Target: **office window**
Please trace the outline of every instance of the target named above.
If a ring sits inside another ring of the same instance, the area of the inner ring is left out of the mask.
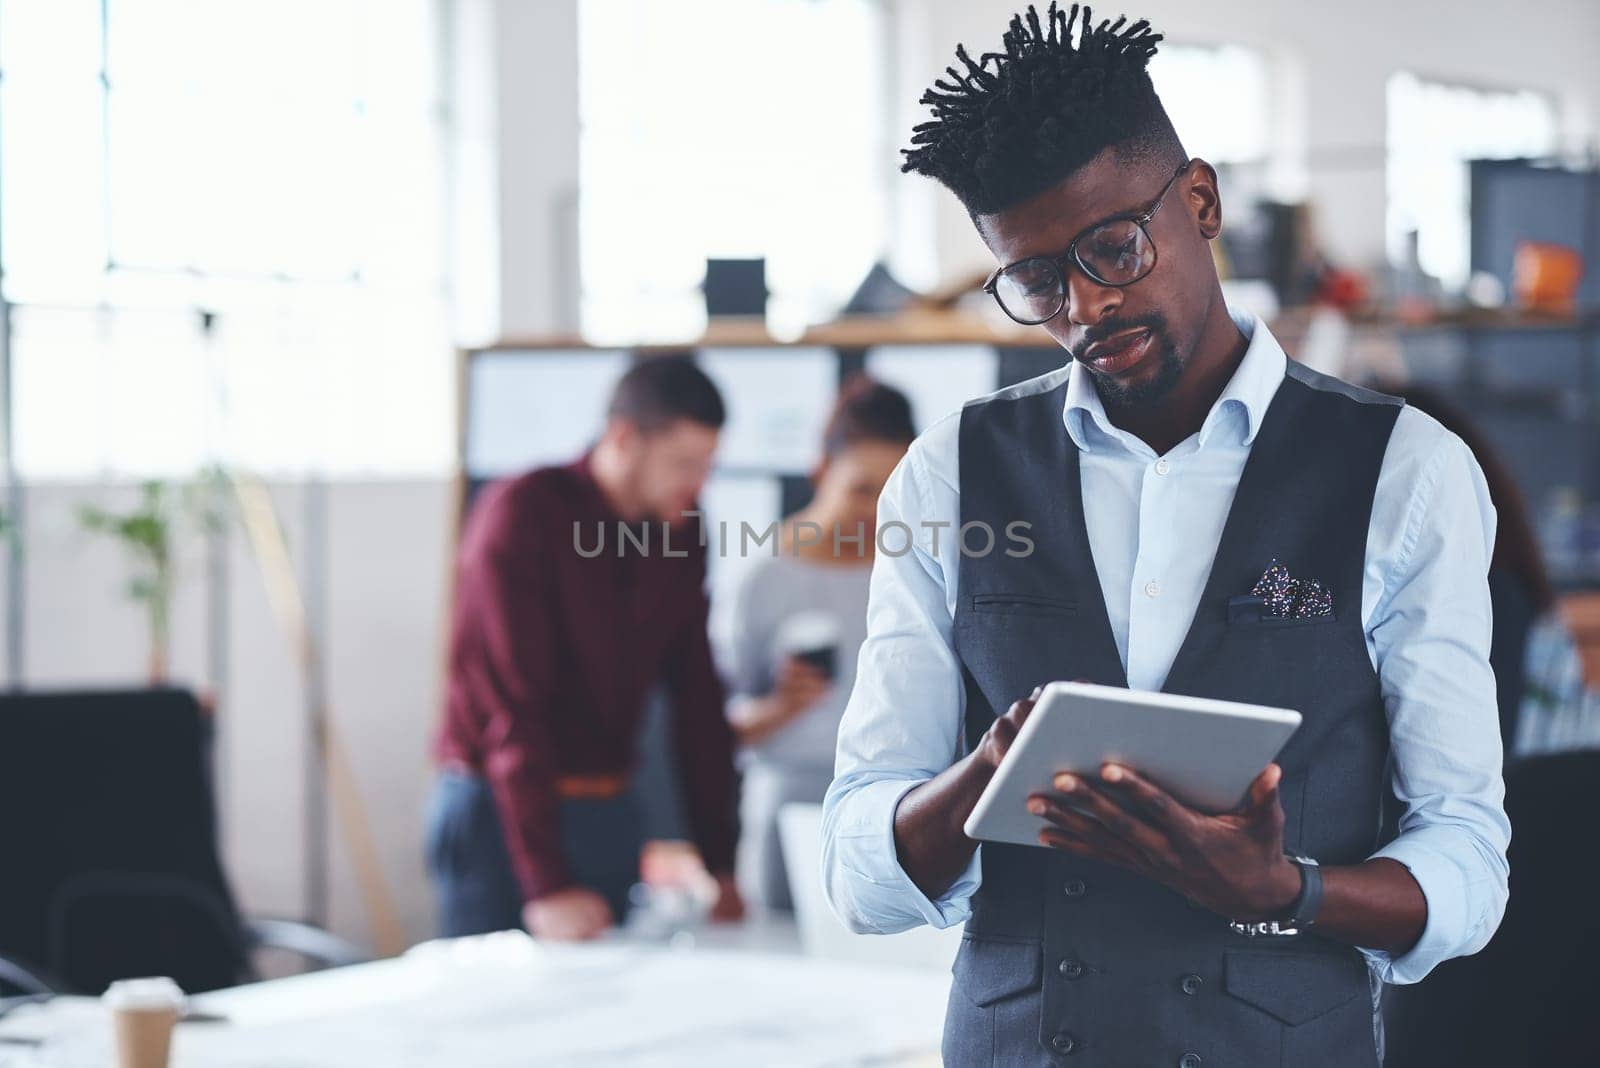
[[[1270,98],[1266,58],[1254,49],[1238,45],[1204,46],[1164,44],[1150,62],[1149,70],[1156,90],[1186,149],[1214,164],[1257,165],[1265,163],[1269,154],[1270,126]]]
[[[1558,111],[1552,98],[1532,90],[1488,90],[1428,81],[1406,72],[1392,75],[1387,85],[1387,241],[1391,262],[1404,263],[1411,231],[1417,233],[1417,257],[1423,270],[1454,288],[1464,283],[1470,272],[1470,210],[1467,160],[1551,156],[1558,148]]]
[[[837,311],[884,248],[887,239],[888,181],[898,162],[884,130],[882,14],[873,0],[704,0],[688,5],[646,0],[580,0],[580,164],[579,229],[582,328],[589,337],[607,343],[696,336],[706,323],[700,287],[707,258],[766,256],[770,322],[791,330]]]
[[[105,0],[17,0],[0,5],[0,236],[7,298],[15,303],[16,459],[25,477],[174,476],[214,460],[274,473],[442,473],[451,463],[451,352],[443,276],[444,132],[436,58],[438,5],[429,0]]]

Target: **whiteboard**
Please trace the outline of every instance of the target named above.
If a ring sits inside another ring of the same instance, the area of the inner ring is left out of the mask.
[[[721,391],[729,415],[718,444],[718,466],[802,474],[809,470],[820,452],[820,441],[837,392],[838,362],[834,349],[823,347],[760,348],[715,347],[698,350],[697,361]]]
[[[466,386],[464,469],[475,479],[501,477],[534,467],[570,461],[595,439],[603,428],[605,411],[614,385],[631,364],[627,350],[498,350],[478,353],[469,358]]]
[[[909,397],[917,430],[923,430],[946,415],[959,410],[965,401],[995,391],[999,377],[999,353],[990,345],[891,345],[872,348],[866,355],[865,369],[870,376],[902,391]]]

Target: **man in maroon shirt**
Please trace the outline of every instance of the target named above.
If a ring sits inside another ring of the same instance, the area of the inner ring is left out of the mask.
[[[438,892],[442,934],[453,936],[523,926],[538,938],[593,938],[624,917],[642,843],[640,800],[631,787],[642,712],[654,687],[663,686],[672,707],[676,755],[691,833],[720,890],[714,916],[735,919],[743,910],[731,877],[737,828],[734,746],[707,637],[706,553],[695,511],[726,413],[713,383],[686,357],[656,357],[642,360],[617,383],[600,440],[571,464],[538,469],[485,488],[462,532],[452,618],[446,708],[435,750],[441,769],[429,812],[428,859]]]

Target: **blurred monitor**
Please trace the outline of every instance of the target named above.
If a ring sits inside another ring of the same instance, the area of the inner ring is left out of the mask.
[[[768,292],[765,280],[765,259],[708,259],[703,289],[708,316],[765,316]]]
[[[818,456],[822,434],[838,389],[838,360],[831,348],[808,346],[788,346],[779,348],[707,347],[696,353],[699,366],[713,379],[722,395],[728,414],[719,445],[717,463],[720,470],[802,474],[808,472]]]
[[[910,401],[915,425],[920,432],[944,416],[960,410],[965,401],[990,393],[999,388],[999,355],[992,346],[947,344],[943,345],[886,345],[873,348],[867,353],[864,366],[868,375],[905,393]]]
[[[468,479],[495,479],[537,466],[563,462],[574,458],[599,434],[612,388],[631,363],[626,350],[527,350],[480,351],[469,357],[465,385],[463,466]]]

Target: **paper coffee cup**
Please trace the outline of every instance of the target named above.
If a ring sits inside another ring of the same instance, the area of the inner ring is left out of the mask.
[[[837,649],[840,638],[840,626],[835,616],[819,611],[804,611],[792,615],[780,625],[776,640],[777,649],[782,653],[806,661],[832,679],[837,673]]]
[[[184,1006],[184,994],[174,981],[165,977],[150,977],[115,981],[111,984],[103,996],[103,1001],[111,1012],[117,1052],[117,1068],[167,1068],[173,1030]]]

